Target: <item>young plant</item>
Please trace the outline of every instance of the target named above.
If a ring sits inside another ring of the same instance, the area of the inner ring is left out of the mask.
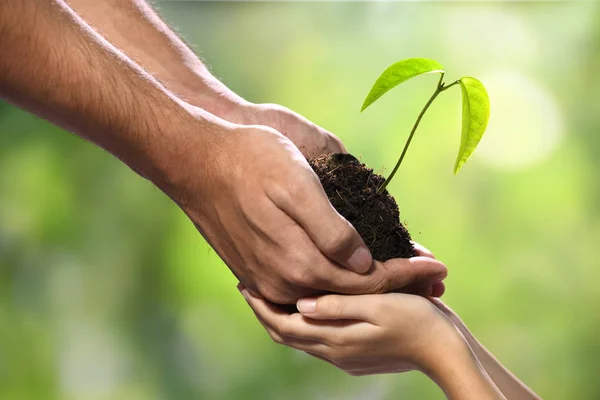
[[[477,79],[470,77],[463,77],[447,85],[444,83],[445,70],[439,63],[433,60],[424,58],[412,58],[397,62],[385,70],[373,85],[362,106],[361,113],[384,94],[394,87],[412,78],[423,74],[434,73],[440,73],[440,79],[434,92],[420,113],[410,133],[400,157],[390,175],[378,189],[376,194],[381,194],[395,175],[405,156],[419,123],[430,106],[439,95],[453,86],[460,85],[462,90],[462,129],[460,146],[454,169],[455,175],[474,151],[485,131],[489,118],[490,106],[488,94],[483,84]]]

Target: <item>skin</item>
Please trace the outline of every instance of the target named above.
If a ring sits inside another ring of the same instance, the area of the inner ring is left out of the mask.
[[[538,396],[511,373],[475,338],[456,314],[439,299],[396,293],[377,295],[348,296],[332,295],[302,299],[296,304],[300,313],[289,314],[277,306],[259,297],[253,295],[242,286],[238,287],[261,323],[275,342],[306,352],[335,366],[354,376],[419,370],[427,375],[439,385],[449,399],[459,400],[476,399],[496,399],[539,400]],[[432,255],[425,249],[419,248],[420,255]]]
[[[213,76],[199,58],[157,14],[144,0],[67,0],[68,4],[90,25],[114,45],[149,72],[169,90],[180,98],[213,114],[230,122],[245,125],[261,125],[273,128],[287,137],[309,158],[324,154],[346,152],[342,143],[335,135],[316,125],[300,115],[282,106],[274,104],[254,104],[242,98]]]
[[[375,262],[352,226],[334,210],[302,153],[290,138],[308,136],[307,143],[316,143],[315,152],[324,146],[307,128],[287,137],[269,126],[233,123],[182,100],[88,25],[63,0],[0,1],[0,97],[95,143],[117,157],[139,174],[148,179],[176,202],[242,283],[251,291],[275,303],[294,303],[300,298],[319,293],[334,292],[349,294],[378,293],[401,289],[427,294],[439,292],[447,271],[444,264],[426,257]]]
[[[537,395],[497,360],[495,356],[481,344],[469,330],[459,316],[440,300],[431,298],[431,301],[461,333],[471,349],[494,383],[507,399],[522,400],[541,399]]]
[[[353,376],[389,373],[398,373],[417,369],[426,374],[440,386],[448,398],[454,400],[468,400],[473,399],[490,400],[505,399],[476,358],[460,333],[441,311],[425,298],[419,296],[397,293],[351,296],[331,295],[300,300],[297,305],[301,313],[287,314],[275,305],[253,295],[241,286],[241,292],[274,341],[308,353],[332,364]]]

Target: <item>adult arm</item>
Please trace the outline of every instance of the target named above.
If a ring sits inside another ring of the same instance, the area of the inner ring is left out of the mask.
[[[175,139],[166,135],[169,120],[190,120],[191,114],[180,102],[158,85],[154,79],[132,63],[80,20],[62,0],[0,1],[0,97],[99,145],[121,159],[140,174],[156,180],[165,180],[166,163],[171,156],[168,141]],[[206,114],[198,120],[201,130],[206,130],[215,123]]]
[[[211,74],[206,67],[196,55],[144,0],[67,0],[68,4],[85,20],[103,36],[160,81],[167,89],[186,101],[230,122],[246,125],[262,125],[272,127],[292,140],[306,157],[312,157],[322,154],[336,152],[345,152],[343,145],[333,134],[317,126],[303,117],[282,106],[273,104],[252,104],[236,94]]]
[[[253,290],[276,302],[289,303],[306,294],[327,291],[351,293],[390,291],[411,284],[433,282],[446,275],[444,264],[422,257],[372,264],[371,256],[353,227],[332,208],[315,175],[300,152],[287,138],[270,128],[234,125],[183,102],[169,93],[153,78],[95,32],[61,0],[0,1],[0,97],[49,120],[99,145],[119,158],[137,172],[152,181],[177,203],[238,278]]]

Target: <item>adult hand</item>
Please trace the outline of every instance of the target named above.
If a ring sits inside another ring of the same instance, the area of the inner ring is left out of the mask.
[[[445,283],[440,281],[433,284],[429,293],[425,295],[436,298],[442,297],[445,292]],[[435,258],[434,254],[428,249],[422,245],[418,243],[413,241],[412,243],[414,248],[417,255],[421,257],[427,257],[432,259],[436,259]]]
[[[98,144],[158,186],[178,203],[242,282],[272,301],[293,304],[299,297],[321,292],[361,293],[393,290],[419,280],[429,281],[442,279],[446,272],[442,263],[410,261],[372,265],[371,255],[352,226],[333,209],[304,157],[291,141],[271,128],[234,125],[178,100],[148,74],[109,44],[87,25],[61,0],[33,2],[0,2],[0,47],[6,57],[0,57],[0,96]]]
[[[240,108],[241,118],[240,124],[261,125],[271,127],[289,138],[308,159],[316,157],[320,155],[334,153],[346,153],[346,149],[340,140],[333,134],[318,126],[299,114],[285,107],[275,104],[247,104]]]
[[[293,304],[298,298],[319,293],[333,292],[351,294],[388,292],[410,285],[429,286],[445,278],[447,271],[442,263],[426,257],[392,260],[385,263],[373,262],[370,253],[351,224],[337,213],[327,199],[318,179],[299,150],[286,138],[269,127],[228,125],[228,129],[215,132],[209,135],[188,135],[185,147],[172,162],[179,165],[172,181],[165,190],[182,208],[240,281],[253,291],[276,303]],[[197,149],[209,149],[202,154]],[[202,142],[196,146],[194,140]]]

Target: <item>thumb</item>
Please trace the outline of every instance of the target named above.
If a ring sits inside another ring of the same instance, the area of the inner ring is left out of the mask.
[[[327,320],[368,320],[370,316],[370,309],[372,312],[372,306],[369,306],[372,295],[349,296],[343,295],[327,295],[316,298],[308,298],[300,299],[297,303],[297,308],[303,316],[314,319]]]
[[[276,204],[302,227],[316,246],[324,255],[351,270],[360,273],[365,273],[370,270],[373,261],[371,253],[354,227],[332,207],[316,175],[310,170],[306,176],[294,179],[293,186],[289,189],[287,194],[276,196],[273,200]]]

